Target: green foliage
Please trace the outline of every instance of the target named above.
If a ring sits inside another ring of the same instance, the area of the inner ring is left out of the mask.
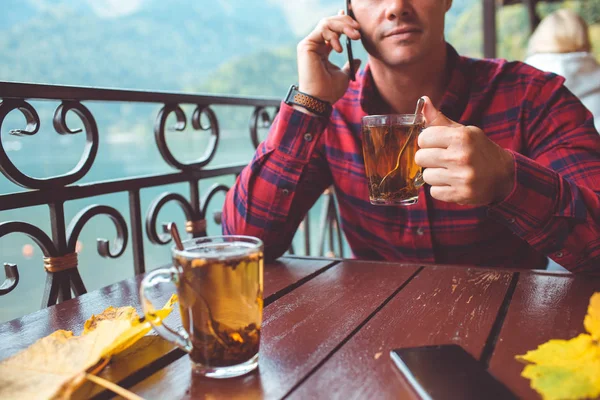
[[[482,49],[483,43],[482,18],[482,6],[480,2],[475,2],[471,7],[465,10],[452,21],[448,21],[446,28],[446,35],[447,41],[455,47],[459,54],[474,57],[482,57],[483,53]]]
[[[506,6],[499,10],[497,17],[498,38],[497,51],[498,57],[510,60],[522,60],[525,58],[527,45],[530,34],[530,25],[527,10],[525,5],[518,5]]]
[[[537,4],[537,11],[541,18],[542,18],[555,11],[561,8],[571,9],[579,14],[590,25],[600,22],[600,1],[594,0],[567,0],[557,3],[548,3],[542,2]]]
[[[241,57],[223,65],[214,72],[198,87],[199,91],[218,94],[278,96],[283,97],[291,84],[297,82],[297,68],[295,47],[285,47],[273,50],[264,50],[250,56]]]

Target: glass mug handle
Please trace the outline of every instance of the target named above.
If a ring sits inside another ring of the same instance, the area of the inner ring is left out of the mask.
[[[187,332],[182,328],[178,330],[169,327],[163,323],[161,318],[156,315],[156,311],[152,303],[149,299],[149,295],[152,289],[161,283],[172,283],[177,286],[179,280],[177,271],[173,268],[163,268],[152,271],[142,280],[140,290],[140,297],[142,304],[142,308],[146,319],[153,327],[158,334],[168,341],[173,343],[188,353],[192,351],[192,343]]]
[[[423,174],[423,172],[424,168],[421,168],[414,178],[413,183],[415,187],[415,188],[419,188],[424,185]]]
[[[415,188],[419,188],[423,186],[424,185],[423,174],[424,169],[425,168],[421,167],[415,176],[413,180],[413,183]],[[416,140],[418,140],[418,138],[423,129],[422,127],[420,132],[419,130]]]

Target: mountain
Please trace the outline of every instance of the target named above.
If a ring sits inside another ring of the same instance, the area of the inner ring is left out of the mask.
[[[284,96],[290,84],[297,82],[295,51],[296,43],[311,30],[322,17],[334,14],[343,4],[343,0],[103,0],[2,0],[3,8],[0,18],[0,53],[3,57],[0,67],[0,80],[58,84],[227,94]],[[481,0],[455,0],[446,17],[446,36],[462,55],[481,56],[482,37]],[[511,59],[522,59],[528,31],[523,5],[503,7],[498,14],[499,40],[499,56]],[[135,104],[119,107],[95,104],[95,116],[103,131],[126,132],[152,118],[146,110]],[[581,10],[588,17],[600,14],[592,2],[581,2]],[[359,43],[353,43],[355,57],[366,60],[366,53]],[[333,53],[332,61],[338,65],[344,64],[346,55]],[[591,28],[596,42],[600,41],[600,28],[596,25]],[[539,8],[545,13],[550,11],[550,5]]]
[[[98,2],[35,0],[3,0],[9,3],[1,15],[0,50],[4,59],[0,66],[0,80],[5,80],[93,86],[101,86],[176,91],[202,79],[223,62],[269,48],[294,42],[295,36],[286,24],[282,8],[269,2],[239,2],[233,8],[228,1],[203,0],[198,2],[186,0],[138,0],[138,9],[126,15],[110,17],[110,9],[99,9]]]

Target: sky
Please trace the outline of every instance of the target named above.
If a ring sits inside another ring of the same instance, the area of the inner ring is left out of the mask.
[[[342,0],[338,2],[330,0],[191,0],[189,1],[209,2],[217,1],[229,12],[235,12],[235,2],[262,2],[266,1],[271,4],[281,7],[287,19],[287,23],[296,35],[304,35],[314,27],[319,19],[327,15],[334,15],[343,5]],[[143,8],[144,4],[147,0],[85,0],[97,16],[104,18],[116,18],[132,14]],[[48,6],[47,0],[28,0],[32,3],[40,7]]]
[[[140,9],[143,5],[144,0],[85,0],[97,16],[105,18],[113,18],[128,15],[134,13]]]
[[[303,35],[312,29],[321,18],[328,15],[335,15],[344,5],[343,1],[335,2],[327,1],[328,4],[323,4],[324,2],[320,0],[268,0],[269,3],[275,4],[281,7],[286,15],[288,24],[296,35]],[[264,1],[262,0],[250,0],[253,1]]]
[[[188,0],[192,3],[203,5],[217,2],[229,13],[235,13],[235,6],[237,2],[243,2],[247,5],[250,2],[262,3],[266,2],[281,8],[287,20],[287,24],[297,36],[304,36],[315,26],[320,19],[328,15],[335,15],[343,6],[343,0]],[[67,6],[76,2],[83,1],[99,18],[118,18],[133,14],[142,9],[149,0],[25,0],[31,5],[38,9],[48,12],[61,12],[61,6]]]

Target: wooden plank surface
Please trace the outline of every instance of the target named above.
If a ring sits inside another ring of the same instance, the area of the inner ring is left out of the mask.
[[[176,398],[180,399],[209,398],[247,399],[252,398],[281,398],[332,352],[383,303],[399,289],[417,271],[417,267],[399,267],[393,264],[344,262],[328,270],[275,302],[265,310],[258,370],[245,376],[226,380],[203,379],[192,375],[188,357],[183,357],[130,389],[145,398]]]
[[[264,272],[264,294],[265,304],[268,304],[304,283],[320,273],[330,266],[338,262],[338,261],[330,259],[311,259],[307,258],[285,257],[265,265]]]
[[[395,348],[454,343],[460,345],[475,357],[480,357],[511,282],[512,274],[505,272],[480,271],[476,269],[431,267],[422,271],[404,288],[351,339],[292,393],[291,398],[297,399],[321,397],[346,399],[351,398],[416,398],[390,359],[389,352]]]
[[[137,276],[86,294],[57,305],[45,308],[17,319],[0,324],[0,359],[3,359],[27,347],[39,339],[59,329],[71,330],[77,335],[81,333],[84,323],[91,315],[100,313],[108,306],[120,306],[131,305],[140,310],[138,291],[142,276]],[[156,299],[156,304],[164,303],[169,298],[170,293],[165,292]]]
[[[5,358],[27,347],[40,338],[46,336],[59,329],[72,330],[76,335],[82,331],[84,322],[93,314],[101,313],[107,306],[134,306],[141,314],[141,308],[138,295],[140,282],[143,276],[137,276],[86,294],[60,304],[46,308],[20,318],[0,324],[0,360]],[[331,260],[316,260],[297,258],[282,258],[277,261],[266,265],[264,269],[264,292],[265,304],[284,294],[287,288],[300,284],[335,262]],[[155,305],[163,304],[175,290],[165,286],[163,290],[156,290]]]
[[[4,359],[27,347],[38,339],[47,335],[58,329],[73,330],[77,335],[81,332],[85,321],[93,314],[101,313],[105,308],[111,305],[116,307],[130,305],[135,307],[141,315],[141,308],[138,295],[140,282],[144,276],[137,276],[76,298],[0,325],[0,359]],[[120,382],[126,379],[135,382],[140,380],[139,376],[147,376],[173,361],[182,357],[183,353],[170,343],[155,335],[148,335],[122,354],[115,357],[99,376],[114,382]],[[337,262],[333,260],[316,260],[296,258],[282,258],[275,262],[264,266],[264,296],[266,306]],[[153,299],[157,306],[165,303],[175,289],[166,285],[154,291]],[[84,397],[96,394],[102,391],[97,385],[85,385],[78,394]],[[181,326],[179,314],[177,310],[168,318],[167,323],[173,326]]]
[[[529,380],[519,377],[524,365],[514,359],[515,355],[524,354],[551,339],[570,339],[585,331],[583,323],[591,295],[595,292],[600,292],[600,278],[584,276],[560,276],[522,272],[490,363],[490,372],[503,382],[517,395],[522,398],[538,399],[539,397],[529,386]]]

